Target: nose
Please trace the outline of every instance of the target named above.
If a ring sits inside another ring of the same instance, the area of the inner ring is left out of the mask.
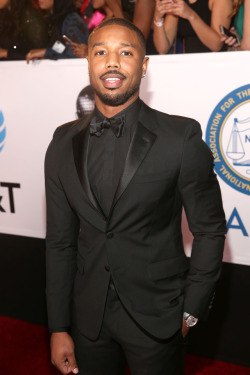
[[[120,67],[120,63],[119,54],[115,52],[111,52],[107,55],[106,66],[108,68],[118,68]]]

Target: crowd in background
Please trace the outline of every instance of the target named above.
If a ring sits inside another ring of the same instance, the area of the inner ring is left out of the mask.
[[[88,36],[99,23],[106,17],[117,17],[129,19],[142,31],[147,41],[147,54],[188,53],[235,50],[250,50],[250,0],[0,0],[0,60],[27,60],[27,62],[39,59],[83,58],[87,56],[87,46]]]

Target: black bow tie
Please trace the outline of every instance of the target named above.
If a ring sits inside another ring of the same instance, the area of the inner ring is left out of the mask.
[[[112,118],[108,119],[108,118],[101,119],[95,116],[93,118],[90,123],[90,135],[95,135],[99,137],[103,133],[105,129],[111,128],[114,133],[117,137],[122,137],[124,133],[125,118],[125,114],[120,117]]]

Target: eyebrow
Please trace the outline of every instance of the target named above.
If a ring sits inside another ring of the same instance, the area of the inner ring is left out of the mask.
[[[136,49],[136,46],[134,44],[130,43],[121,43],[120,42],[121,46],[127,47],[131,47],[135,49]]]
[[[120,45],[123,47],[130,47],[136,49],[136,46],[134,44],[130,43],[122,43],[121,41]],[[108,43],[102,42],[98,42],[100,43],[94,43],[92,48],[100,46],[103,46],[107,44]]]

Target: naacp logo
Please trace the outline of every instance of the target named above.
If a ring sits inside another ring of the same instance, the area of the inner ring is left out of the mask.
[[[233,91],[223,98],[215,108],[208,122],[206,134],[206,142],[209,146],[214,156],[215,168],[216,173],[229,185],[233,188],[245,194],[250,195],[250,85],[245,85]]]
[[[4,119],[2,111],[0,111],[0,151],[2,151],[2,148],[3,150],[6,134],[6,129],[4,125]]]

